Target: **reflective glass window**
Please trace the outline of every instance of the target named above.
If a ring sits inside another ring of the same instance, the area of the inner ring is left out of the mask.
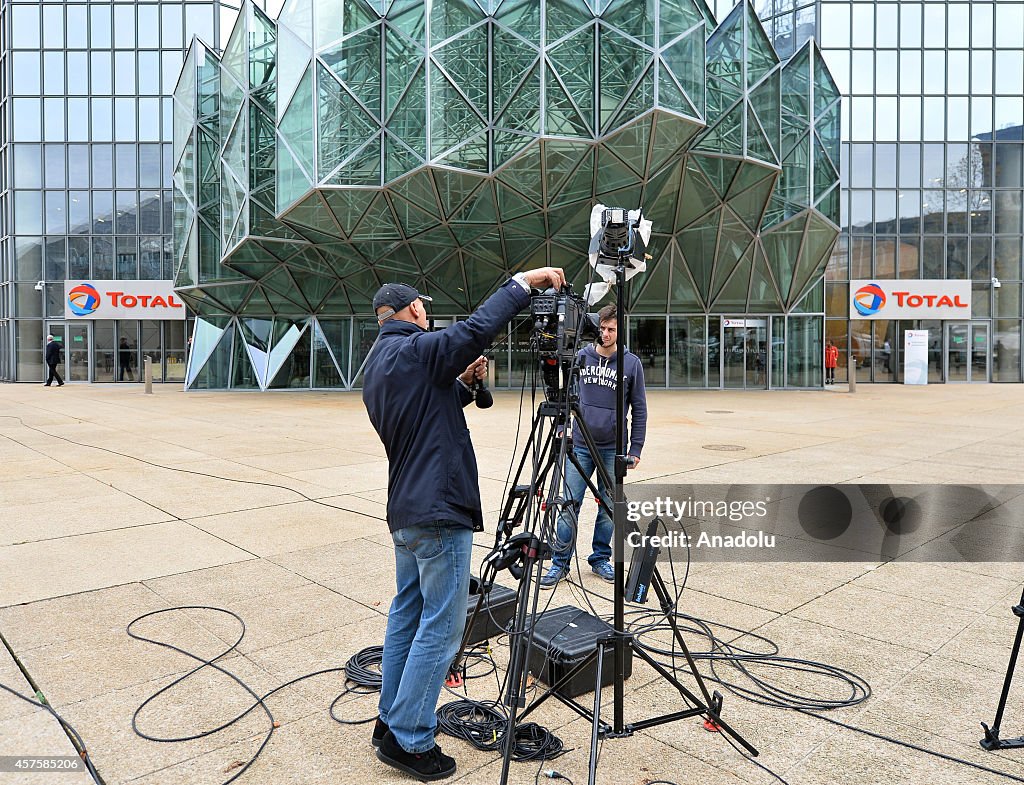
[[[976,96],[971,99],[971,135],[976,136],[980,134],[989,133],[993,130],[992,116],[993,110],[993,98],[985,96]]]
[[[952,3],[948,5],[947,39],[949,48],[966,48],[970,46],[970,6],[965,3]]]
[[[883,140],[894,140],[898,139],[897,128],[897,122],[899,114],[899,105],[897,97],[878,97],[875,102],[876,126],[876,139]]]
[[[114,7],[114,47],[119,48],[132,48],[136,47],[135,26],[135,5],[118,5]]]
[[[863,144],[852,144],[848,146],[850,154],[849,180],[852,187],[872,187],[872,168],[873,162],[872,145],[865,143]]]
[[[847,48],[850,44],[850,10],[848,5],[844,3],[840,4],[824,3],[820,7],[821,21],[820,25],[821,33],[821,46],[826,47]]]
[[[140,95],[160,95],[160,52],[138,52],[138,77],[139,83],[138,87]]]
[[[145,191],[140,193],[139,200],[139,234],[155,234],[161,232],[161,219],[162,205],[159,191]]]
[[[114,228],[116,234],[135,234],[138,230],[137,219],[138,215],[137,192],[133,191],[117,191],[115,197],[115,214],[116,218]]]
[[[14,47],[19,48],[36,50],[40,49],[40,7],[36,5],[17,5],[7,4],[7,11],[11,16],[12,33],[11,38]]]
[[[65,91],[65,52],[45,52],[43,58],[43,70],[45,93],[49,95],[63,95]]]
[[[1002,48],[1024,48],[1024,4],[1013,2],[1000,2],[995,5],[996,15],[996,46]]]
[[[161,30],[161,43],[163,48],[184,48],[185,44],[182,33],[182,6],[177,4],[163,4],[161,8],[162,25]]]
[[[970,77],[970,54],[967,50],[949,51],[947,56],[948,68],[948,94],[965,94],[969,93]]]
[[[922,19],[921,2],[902,2],[900,6],[900,46],[909,48],[920,47],[922,40]]]
[[[36,282],[42,278],[42,238],[36,237],[18,237],[15,241],[15,280]]]
[[[172,93],[183,63],[181,52],[167,52],[165,51],[161,53],[161,66],[163,86],[162,92],[167,93]]]
[[[120,280],[129,280],[138,278],[137,249],[137,237],[117,237],[115,243],[115,265],[116,277]]]
[[[89,140],[89,98],[69,98],[67,102],[68,130],[68,141],[83,142]]]
[[[42,184],[42,162],[40,145],[19,144],[13,146],[14,180],[14,186],[18,188],[40,188]]]
[[[900,91],[904,94],[913,94],[922,92],[921,63],[921,52],[916,50],[904,50],[899,53],[900,65]]]
[[[945,192],[941,190],[923,190],[922,195],[922,231],[926,234],[942,234],[945,230]]]
[[[111,9],[109,5],[90,5],[90,17],[91,49],[109,48],[112,42],[111,33]]]
[[[65,45],[64,36],[64,5],[43,5],[43,46],[48,49],[63,49]]]
[[[972,92],[986,94],[993,92],[993,52],[986,50],[975,50],[970,53],[971,61],[971,86]]]
[[[162,152],[160,144],[142,144],[138,146],[139,172],[139,186],[145,188],[153,188],[160,187],[162,183]]]
[[[47,237],[45,245],[44,277],[51,281],[60,281],[66,277],[66,237]]]
[[[874,47],[875,43],[874,36],[874,9],[872,3],[854,3],[852,7],[852,47]]]
[[[116,144],[115,149],[115,185],[120,188],[130,187],[134,188],[137,184],[136,167],[136,146],[129,144]]]
[[[159,6],[146,4],[137,6],[138,32],[138,48],[156,48],[160,47],[159,26]]]
[[[68,196],[68,216],[69,234],[86,234],[90,233],[91,216],[90,193],[86,191],[69,191]]]
[[[946,44],[946,10],[945,5],[937,3],[927,3],[924,8],[924,47],[929,48],[944,48]]]
[[[1022,257],[1021,250],[1021,237],[1006,238],[997,236],[994,243],[994,276],[1003,280],[1021,280],[1022,273],[1021,268]]]
[[[991,47],[993,42],[993,21],[994,17],[992,3],[975,1],[970,4],[972,18],[971,23],[971,34],[972,46],[976,48],[984,48]]]
[[[875,5],[876,19],[876,48],[894,48],[898,46],[898,34],[899,30],[898,13],[898,4],[879,3]]]
[[[952,97],[947,100],[947,139],[952,140],[963,140],[969,138],[968,122],[970,107],[970,99],[964,96]]]
[[[108,98],[104,99],[92,98],[91,116],[92,140],[103,142],[112,140],[112,100]]]
[[[67,91],[69,95],[89,95],[89,53],[83,52],[67,52]]]
[[[93,231],[97,234],[112,234],[113,224],[113,193],[109,191],[94,191],[92,197],[93,223],[94,221]]]
[[[114,77],[115,93],[121,95],[130,95],[136,93],[136,56],[134,51],[117,51],[114,56]]]
[[[66,20],[67,48],[72,49],[88,49],[88,11],[86,5],[67,5],[66,10]]]
[[[995,69],[995,92],[1011,94],[1019,93],[1024,82],[1024,51],[997,51]]]
[[[66,175],[65,146],[58,144],[46,144],[44,148],[45,186],[49,188],[66,188]]]
[[[875,52],[876,60],[876,92],[880,95],[897,95],[897,81],[899,72],[897,64],[897,51],[879,51]]]
[[[41,127],[40,112],[41,100],[33,98],[12,98],[14,141],[41,141]]]
[[[90,150],[88,145],[68,145],[68,187],[73,188],[88,188],[90,184],[89,177],[89,160]]]
[[[142,141],[161,141],[162,102],[160,98],[140,98],[140,103],[138,139]]]
[[[1001,96],[994,99],[994,119],[993,128],[998,129],[1010,127],[1015,125],[1020,126],[1024,120],[1024,99],[1020,96],[1011,97]]]
[[[893,189],[896,185],[897,159],[896,151],[898,147],[894,144],[888,144],[880,143],[875,145],[875,186]]]
[[[898,214],[901,219],[919,219],[921,215],[921,208],[920,204],[921,196],[921,191],[914,189],[906,189],[898,191]],[[910,220],[901,225],[901,232],[905,232],[915,234],[920,231],[920,225],[919,220]]]
[[[897,194],[895,190],[887,189],[878,189],[875,193],[875,215],[876,231],[895,231],[894,222],[897,216]],[[889,226],[881,226],[887,224]]]
[[[41,81],[40,73],[41,65],[39,52],[14,52],[12,56],[13,84],[12,95],[40,95]]]
[[[1024,144],[1018,143],[1003,143],[994,146],[993,158],[994,162],[993,182],[997,188],[1020,188],[1024,183],[1022,176],[1022,159],[1024,159]]]
[[[872,192],[868,190],[851,190],[850,195],[850,224],[854,233],[870,233],[872,217]]]
[[[92,51],[91,56],[91,69],[90,76],[91,94],[96,95],[110,95],[112,91],[112,54],[108,51]]]
[[[945,124],[945,99],[940,97],[925,97],[922,102],[923,110],[922,138],[927,141],[940,141],[946,139]]]
[[[871,50],[853,50],[852,58],[851,93],[858,94],[871,95],[874,91],[874,61],[875,53]]]
[[[14,231],[19,234],[39,235],[43,230],[42,213],[42,193],[38,191],[15,191],[14,198]]]
[[[111,145],[102,145],[98,144],[92,146],[92,175],[94,187],[111,187],[113,184],[113,158]]]
[[[109,238],[94,237],[92,240],[92,260],[93,276],[99,279],[113,279],[113,244]]]
[[[115,117],[115,140],[120,141],[132,141],[138,138],[136,126],[136,102],[134,98],[119,98],[115,99],[114,105]]]
[[[214,43],[213,5],[204,5],[190,4],[185,7],[186,14],[185,21],[185,41],[191,40],[193,35],[198,35],[203,41]]]
[[[61,98],[45,98],[44,103],[44,140],[49,141],[65,141],[65,100]]]
[[[921,129],[922,99],[917,96],[904,96],[899,98],[900,116],[900,140],[921,140]]]
[[[871,140],[874,136],[874,100],[868,97],[861,98],[855,97],[850,100],[850,120],[851,138],[857,140]]]
[[[905,187],[919,187],[921,183],[921,155],[920,144],[900,144],[899,149],[899,185]]]
[[[937,95],[945,94],[946,89],[945,73],[946,69],[946,52],[941,50],[929,50],[924,52],[923,70],[924,82],[923,92],[926,94]]]

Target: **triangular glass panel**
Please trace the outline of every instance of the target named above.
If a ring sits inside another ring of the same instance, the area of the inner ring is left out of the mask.
[[[705,310],[705,303],[699,295],[692,281],[685,259],[674,242],[670,246],[672,270],[671,275],[671,286],[668,310],[685,312],[691,310],[701,311]]]
[[[692,116],[701,117],[705,109],[705,91],[706,87],[704,75],[705,53],[705,40],[700,27],[665,49],[661,54],[662,63],[675,79],[683,91],[685,103],[676,110]],[[673,80],[663,78],[668,75],[663,73],[662,86]]]
[[[439,219],[423,211],[405,199],[396,195],[391,198],[392,208],[398,220],[404,236],[409,237],[437,224]]]
[[[691,161],[687,165],[683,178],[682,190],[678,204],[677,227],[687,226],[694,221],[716,209],[720,204],[718,196],[697,166]]]
[[[312,55],[312,49],[299,38],[286,26],[279,24],[277,39],[277,55],[276,62],[278,66],[277,93],[278,121],[282,119],[286,108],[290,105],[293,94],[306,69]]]
[[[247,299],[254,285],[251,282],[247,281],[243,284],[217,285],[209,287],[207,291],[211,295],[228,311],[235,312]]]
[[[694,154],[690,157],[699,165],[706,176],[715,189],[720,198],[724,198],[730,187],[733,179],[742,162],[739,158],[727,158],[715,156]]]
[[[655,86],[654,82],[655,70],[652,61],[637,84],[633,88],[617,115],[607,126],[606,131],[610,131],[627,125],[643,115],[652,111],[655,106]]]
[[[414,41],[425,41],[426,35],[426,15],[427,5],[420,0],[394,0],[385,11],[387,19],[395,29],[400,31]],[[373,0],[379,4],[382,0]]]
[[[186,388],[188,388],[215,350],[222,338],[229,321],[227,317],[197,316],[194,325],[186,377]]]
[[[605,141],[604,145],[626,163],[640,176],[645,176],[647,172],[648,146],[650,140],[653,115],[633,124],[620,131]]]
[[[654,47],[655,5],[654,0],[612,0],[602,15],[602,20],[630,36],[637,39],[648,47]],[[661,13],[666,14],[663,6]]]
[[[554,71],[548,66],[547,71],[547,85],[545,95],[545,105],[547,114],[546,125],[546,133],[566,136],[587,137],[591,135],[589,125],[572,102],[555,75]]]
[[[350,235],[353,240],[373,240],[396,239],[401,238],[401,234],[394,216],[391,211],[389,204],[383,193],[379,193],[374,199],[360,222]]]
[[[744,2],[747,28],[747,86],[750,87],[757,83],[764,75],[778,64],[779,60],[761,25],[753,6],[748,2]]]
[[[239,315],[254,315],[265,316],[272,315],[273,311],[270,305],[263,294],[262,290],[257,285],[254,289],[249,298],[238,311]]]
[[[591,22],[593,18],[584,4],[570,0],[549,0],[546,4],[547,16],[546,20],[547,40],[552,42]]]
[[[838,184],[825,195],[820,198],[815,207],[831,221],[835,224],[838,224],[840,219],[840,200],[841,190]]]
[[[366,210],[373,195],[369,192],[360,190],[338,189],[324,189],[321,193],[338,223],[346,234],[350,234],[356,223]]]
[[[470,198],[453,218],[452,221],[493,225],[497,222],[498,216],[492,185],[488,182]]]
[[[505,261],[503,247],[498,233],[490,233],[465,243],[464,251],[473,263],[487,263],[499,268],[503,267]],[[445,267],[441,266],[435,268],[432,274],[441,275]]]
[[[750,291],[748,305],[748,312],[754,313],[758,312],[781,313],[783,309],[774,283],[771,278],[759,244],[754,243],[755,253],[750,285]]]
[[[448,228],[441,226],[435,229],[427,231],[417,237],[415,243],[411,247],[422,269],[428,271],[450,256],[459,244]]]
[[[838,172],[839,166],[840,141],[839,126],[841,102],[837,102],[815,121],[814,129],[821,143],[828,154],[834,166]]]
[[[316,275],[294,268],[289,271],[292,277],[306,301],[314,312],[329,293],[336,283],[336,279],[324,276]]]
[[[667,109],[694,118],[701,116],[686,97],[666,68],[662,66],[659,70],[659,84],[657,105],[661,109]]]
[[[394,111],[407,90],[414,91],[419,94],[411,96],[415,105],[425,105],[425,84],[424,73],[425,51],[421,45],[394,33],[388,27],[386,39],[385,104],[384,111],[390,122]]]
[[[541,172],[541,150],[539,145],[534,145],[527,148],[522,155],[517,157],[497,173],[498,179],[520,192],[523,196],[534,201],[538,204],[543,204],[543,200]]]
[[[505,27],[516,32],[528,41],[535,45],[539,45],[540,33],[540,19],[541,5],[534,0],[502,0],[493,15],[498,22]],[[498,27],[496,32],[502,28]]]
[[[798,204],[802,206],[810,206],[810,134],[805,134],[786,157],[784,161],[780,180],[779,195],[788,203]]]
[[[715,297],[710,310],[713,312],[724,313],[746,312],[751,276],[751,269],[753,254],[753,245],[751,245],[738,263],[734,266],[731,276],[724,284]]]
[[[420,67],[415,72],[411,80],[411,84],[390,116],[387,123],[387,130],[404,141],[414,152],[425,158],[427,154],[427,142],[426,123],[427,115],[426,72],[424,67]]]
[[[488,137],[487,132],[482,132],[453,148],[447,151],[445,155],[436,162],[439,164],[484,173],[488,172],[489,164]]]
[[[378,127],[371,117],[361,108],[355,100],[318,61],[317,65],[318,103],[318,177],[322,180],[332,173],[344,160],[354,153],[378,131]]]
[[[346,289],[344,285],[339,284],[320,305],[318,314],[350,314],[354,312],[354,309],[350,303],[348,298]]]
[[[671,265],[671,259],[666,251],[669,237],[665,235],[652,236],[649,251],[653,258],[648,264],[648,268],[644,278],[643,286],[635,296],[632,308],[639,311],[649,311],[657,313],[665,313],[668,309],[669,281]]]
[[[267,363],[267,379],[274,380],[264,386],[269,387],[276,386],[277,376],[299,342],[300,338],[305,334],[307,327],[306,320],[296,320],[285,318],[276,318],[273,325],[273,340]],[[308,350],[305,361],[307,365],[306,376],[308,376]]]
[[[581,249],[589,247],[590,233],[590,217],[592,205],[588,202],[575,204],[560,208],[550,209],[548,213],[548,223],[551,239],[564,245]]]
[[[285,212],[293,203],[306,194],[312,189],[312,183],[306,172],[299,164],[285,143],[279,142],[276,161],[276,208],[279,213]]]
[[[317,47],[321,49],[337,41],[344,35],[348,35],[379,20],[380,16],[358,0],[347,2],[340,6],[329,0],[315,0],[316,8],[316,23],[315,28]]]
[[[752,110],[747,108],[747,133],[746,137],[747,145],[745,153],[750,157],[770,163],[777,164],[774,151],[767,139]]]
[[[285,266],[282,266],[261,280],[260,283],[272,304],[276,301],[270,298],[270,292],[285,299],[292,306],[292,310],[306,311],[309,307],[300,293]]]
[[[403,244],[390,247],[386,254],[378,255],[374,254],[374,268],[385,278],[399,277],[407,278],[420,275],[422,270],[408,245]]]
[[[502,112],[495,120],[495,124],[502,127],[527,134],[537,134],[541,132],[540,119],[540,66],[536,65],[530,70],[528,75]]]
[[[815,134],[814,193],[815,200],[828,191],[839,181],[839,174],[833,166],[828,155]]]
[[[718,239],[721,208],[712,211],[706,217],[677,233],[677,241],[688,268],[696,284],[698,293],[702,301],[708,302],[711,283],[711,275],[713,270]],[[684,179],[684,200],[685,198],[685,182],[690,176],[689,171]]]
[[[711,292],[719,292],[726,279],[749,251],[753,236],[736,216],[728,209],[723,209],[722,214],[722,223]],[[748,267],[751,259],[747,258]]]
[[[471,0],[442,0],[428,5],[430,9],[430,38],[429,45],[433,47],[469,28],[483,18],[483,11]]]
[[[302,329],[297,336],[290,352],[278,362],[276,373],[273,369],[278,349],[290,340],[291,332],[273,348],[271,355],[271,366],[268,370],[268,377],[272,380],[266,385],[268,389],[280,389],[291,388],[306,389],[310,388],[311,331],[306,329],[306,325],[302,325]]]
[[[517,192],[500,182],[495,181],[498,203],[498,210],[502,220],[507,220],[535,212],[539,207],[521,196]]]
[[[689,142],[701,128],[697,123],[685,120],[666,113],[658,112],[655,114],[654,133],[654,139],[651,146],[650,171],[655,172],[669,159],[686,149]]]
[[[820,278],[812,280],[801,294],[795,298],[795,303],[790,310],[791,313],[814,313],[821,314],[824,310],[824,289],[823,282]]]
[[[571,175],[575,168],[587,153],[592,149],[590,145],[566,141],[550,140],[542,142],[544,175],[547,197],[549,202]]]
[[[726,18],[711,35],[707,40],[706,53],[706,71],[708,79],[707,94],[707,113],[709,122],[717,119],[725,108],[741,97],[743,90],[743,33],[744,3],[736,5]]]
[[[390,185],[390,190],[402,196],[420,208],[440,218],[442,213],[430,174],[427,170],[421,170]]]
[[[494,39],[493,86],[492,84],[494,116],[498,117],[523,81],[526,74],[532,70],[539,56],[538,51],[524,42],[516,35],[500,27],[494,27]]]
[[[595,91],[596,87],[594,59],[595,40],[592,26],[588,27],[555,47],[548,51],[548,62],[556,71],[567,92],[582,116],[588,128],[592,126],[595,103]],[[551,102],[552,72],[549,67],[549,88],[548,101]]]
[[[810,119],[811,110],[810,69],[810,51],[811,41],[804,46],[783,65],[781,75],[781,95],[784,123],[788,117],[801,120],[805,125]]]
[[[756,184],[768,179],[774,179],[779,171],[751,162],[745,162],[741,163],[729,186],[726,198],[729,199]]]
[[[810,213],[808,217],[808,228],[794,275],[794,286],[793,293],[805,291],[809,286],[824,275],[824,271],[827,264],[838,233],[834,228],[827,225],[816,214]]]
[[[450,40],[443,46],[433,51],[433,57],[462,92],[480,115],[486,118],[488,114],[488,26],[482,25],[471,29],[455,38]]]
[[[806,225],[806,217],[799,217],[776,226],[760,235],[761,242],[772,276],[778,285],[784,301],[788,303],[794,279],[794,271],[797,263]]]
[[[288,212],[287,219],[290,224],[313,229],[322,235],[329,237],[335,237],[339,236],[338,227],[332,217],[331,211],[326,208],[318,192],[314,192],[300,203],[296,205]]]
[[[485,123],[455,86],[436,66],[430,64],[430,97],[431,119],[430,157],[435,158],[445,155],[447,151],[458,146],[465,140],[485,130]]]
[[[772,155],[771,161],[777,164],[781,153],[781,132],[780,117],[781,113],[780,82],[780,70],[775,70],[760,83],[750,94],[749,107],[758,121],[771,147]]]
[[[627,186],[639,182],[642,178],[608,149],[602,145],[598,149],[597,182],[597,192],[604,192]]]
[[[347,375],[350,352],[350,342],[352,331],[352,321],[348,319],[316,319],[313,326],[313,386],[317,388],[338,388],[347,386]]]
[[[550,193],[548,197],[549,204],[557,206],[578,201],[582,199],[592,200],[595,192],[594,173],[594,157],[595,153],[592,147],[586,154],[576,169],[570,176],[558,194],[553,199]]]
[[[744,191],[739,192],[729,198],[727,204],[740,216],[751,231],[756,231],[760,226],[763,215],[773,191],[776,177],[772,176],[765,179]]]
[[[613,117],[617,114],[619,107],[631,92],[634,85],[652,60],[652,53],[602,25],[599,29],[601,58],[599,63],[600,99],[600,111],[599,122],[603,132],[608,132]]]
[[[208,332],[216,334],[216,342],[206,357],[199,361],[196,350],[196,344],[201,332],[200,323],[208,323],[205,317],[196,318],[196,328],[193,336],[193,347],[186,376],[186,389],[227,389],[229,385],[229,373],[234,327],[230,324],[224,328],[213,328],[211,332],[204,329],[204,333]]]
[[[681,161],[678,165],[664,168],[661,172],[649,180],[645,187],[642,202],[645,208],[644,215],[650,220],[661,230],[675,228],[675,220],[677,209],[680,181],[683,168]]]
[[[466,287],[465,298],[469,304],[474,308],[491,294],[506,278],[506,273],[486,264],[466,265],[465,272]],[[453,296],[458,293],[452,292]]]
[[[740,101],[720,119],[717,123],[707,130],[693,149],[708,152],[726,153],[735,155],[743,149],[743,118],[745,102]]]
[[[324,181],[324,185],[351,185],[380,186],[382,182],[382,163],[381,158],[383,134],[378,134],[352,157],[338,170]]]
[[[493,135],[493,158],[495,167],[502,166],[513,158],[535,140],[534,137],[508,131],[494,130]]]
[[[440,168],[431,169],[445,215],[451,217],[461,206],[484,182],[484,178],[479,176]]]
[[[827,107],[840,98],[840,93],[825,64],[821,54],[817,47],[813,47],[814,93],[814,112],[816,116],[821,115]]]
[[[659,45],[664,46],[679,35],[699,24],[700,35],[703,40],[704,19],[696,4],[691,0],[660,0],[660,18],[661,24]]]
[[[268,318],[240,318],[238,322],[241,341],[247,348],[251,363],[256,373],[258,383],[262,386],[266,380],[266,372],[270,348],[273,320]]]
[[[257,374],[250,359],[248,348],[240,337],[234,341],[234,347],[231,376],[231,389],[261,390],[261,380]]]
[[[399,138],[388,132],[385,136],[385,183],[404,176],[420,166],[424,165],[425,161],[408,148]]]

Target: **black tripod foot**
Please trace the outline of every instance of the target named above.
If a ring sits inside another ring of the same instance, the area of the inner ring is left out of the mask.
[[[998,733],[998,729],[990,729],[986,723],[981,723],[985,733],[984,737],[980,742],[981,747],[988,751],[993,751],[1003,749],[1017,749],[1024,748],[1024,737],[1019,737],[1008,739],[1000,739]]]

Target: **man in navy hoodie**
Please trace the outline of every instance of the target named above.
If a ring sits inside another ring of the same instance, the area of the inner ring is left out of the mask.
[[[396,594],[390,608],[385,636],[378,718],[371,739],[380,760],[425,782],[454,775],[457,763],[435,743],[436,705],[441,686],[458,648],[465,627],[473,531],[483,530],[476,460],[462,408],[473,397],[465,395],[467,385],[481,377],[486,361],[479,356],[516,314],[530,303],[530,288],[563,287],[566,278],[560,268],[543,268],[518,274],[504,284],[467,319],[437,332],[427,332],[426,298],[406,284],[384,284],[372,302],[382,329],[366,363],[362,396],[371,422],[385,447],[389,463],[387,520],[394,544],[396,563]]]
[[[614,478],[616,393],[617,389],[617,314],[615,305],[607,305],[599,311],[600,341],[579,351],[579,398],[584,421],[597,447],[609,477]],[[542,588],[551,588],[568,575],[578,533],[579,512],[587,490],[586,482],[575,465],[567,461],[565,469],[565,498],[567,506],[559,520],[551,567],[541,580]],[[625,444],[634,468],[638,465],[646,434],[647,410],[644,374],[639,357],[626,349],[623,362],[625,389],[626,417],[632,411],[632,419]],[[587,559],[594,573],[608,582],[614,582],[614,570],[610,562],[613,522],[607,510],[612,506],[611,491],[598,474],[598,488],[609,508],[599,504],[592,542],[592,553]],[[595,474],[596,466],[576,423],[573,434],[574,453],[589,478]]]

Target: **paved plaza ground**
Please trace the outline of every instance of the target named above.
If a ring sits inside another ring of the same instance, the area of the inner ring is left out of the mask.
[[[381,643],[393,584],[393,563],[385,517],[387,463],[356,393],[189,393],[160,385],[147,397],[139,386],[0,385],[0,635],[0,682],[30,694],[27,676],[84,738],[100,775],[110,785],[218,785],[253,755],[267,734],[268,718],[257,710],[222,732],[180,744],[143,740],[132,729],[133,713],[148,697],[196,665],[187,656],[128,637],[128,622],[151,611],[183,605],[223,607],[245,620],[245,637],[219,664],[261,693],[307,672],[341,666],[356,650]],[[858,706],[827,713],[837,721],[1024,778],[1024,750],[988,754],[979,748],[980,721],[991,722],[1017,624],[1009,609],[1021,598],[1022,563],[794,563],[716,564],[695,561],[681,596],[680,611],[718,625],[719,636],[744,644],[743,629],[774,640],[782,656],[814,660],[850,670],[869,682],[873,695]],[[650,430],[642,464],[631,483],[1019,483],[1024,475],[1024,385],[902,387],[863,385],[852,395],[843,386],[816,392],[651,391]],[[1008,780],[797,712],[759,705],[726,692],[724,717],[762,751],[759,760],[791,785],[917,784],[994,785]],[[239,783],[411,783],[373,758],[367,725],[339,725],[328,712],[344,681],[336,672],[296,683],[267,699],[278,728],[259,759]],[[776,781],[690,718],[602,744],[598,781],[607,785],[768,783]],[[229,677],[207,668],[145,708],[137,726],[151,736],[180,738],[214,727],[249,707],[251,697]],[[488,530],[476,542],[489,545],[516,437],[519,395],[502,392],[491,410],[467,409],[479,461]],[[137,630],[208,659],[237,640],[238,622],[216,611],[195,609],[150,617]],[[0,755],[70,754],[71,743],[48,713],[0,691]],[[572,749],[550,765],[579,784],[586,781],[590,724],[552,701],[535,716]],[[680,709],[678,695],[639,662],[627,684],[626,719]],[[459,760],[458,783],[498,783],[500,759],[443,736],[440,743]],[[553,604],[586,605],[582,589],[607,595],[607,585],[585,570],[570,584],[559,585]],[[1014,688],[1003,725],[1004,736],[1024,734],[1024,691]],[[342,720],[374,715],[374,696],[347,696],[334,709]],[[0,783],[87,783],[84,775],[0,774]],[[761,673],[797,693],[836,688],[792,673]],[[494,677],[469,682],[472,697],[496,698]],[[537,764],[515,763],[510,782],[534,783]],[[498,640],[493,657],[503,668],[509,649]],[[687,633],[692,649],[707,650],[706,639]],[[740,675],[719,664],[717,672],[740,684]],[[608,613],[611,604],[596,597],[598,612]]]

